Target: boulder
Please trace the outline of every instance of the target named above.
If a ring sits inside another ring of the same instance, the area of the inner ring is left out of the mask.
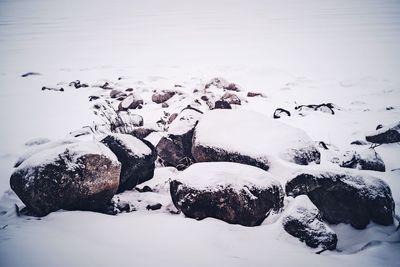
[[[358,229],[364,229],[370,221],[383,225],[393,225],[394,203],[390,188],[385,182],[380,179],[366,175],[360,176],[347,173],[327,172],[323,173],[303,173],[288,181],[286,185],[286,195],[295,197],[299,195],[307,194],[310,199],[320,211],[323,219],[332,224],[347,223]]]
[[[371,148],[358,151],[348,151],[344,154],[342,159],[340,161],[339,166],[346,168],[350,168],[364,170],[371,170],[376,171],[385,172],[385,165],[382,159],[374,149]]]
[[[233,104],[237,105],[241,105],[241,101],[239,97],[235,94],[228,92],[227,92],[220,98],[223,100],[227,102],[231,105]]]
[[[173,97],[176,93],[175,91],[165,90],[160,91],[162,92],[158,92],[152,95],[152,101],[158,104],[163,103]]]
[[[199,119],[202,114],[202,112],[196,109],[188,107],[181,111],[179,115],[175,118],[169,126],[168,131],[168,135],[161,138],[156,147],[158,156],[160,157],[163,162],[165,166],[171,166],[175,167],[179,169],[183,169],[189,165],[194,161],[191,151],[192,147],[192,140],[194,129]]]
[[[273,212],[277,212],[283,207],[283,191],[280,183],[272,178],[267,172],[255,167],[242,164],[226,162],[214,162],[210,163],[195,163],[179,174],[170,184],[170,193],[174,204],[177,209],[182,211],[187,217],[199,220],[209,217],[219,219],[231,224],[240,224],[246,226],[253,226],[260,225],[267,216]]]
[[[118,110],[121,111],[125,111],[129,109],[132,109],[141,108],[143,104],[144,103],[142,98],[141,97],[137,95],[132,93],[133,94],[129,94],[125,99],[121,101],[118,107]]]
[[[106,137],[100,142],[104,143],[116,155],[121,165],[120,184],[119,182],[118,192],[132,189],[136,187],[136,185],[153,178],[156,156],[156,151],[153,145],[149,142],[145,140],[140,140],[134,136],[122,134],[113,134]]]
[[[319,248],[331,250],[335,249],[337,245],[337,236],[331,228],[323,222],[319,211],[307,196],[298,196],[284,213],[282,220],[282,224],[285,231],[291,235],[297,238],[302,242],[305,242],[307,246],[314,248]]]
[[[201,162],[224,161],[241,163],[255,166],[263,169],[268,170],[272,158],[278,158],[302,165],[306,165],[312,162],[320,163],[320,154],[313,142],[304,131],[284,124],[255,112],[240,110],[214,110],[205,114],[201,119],[196,127],[193,138],[192,154],[196,162]]]
[[[59,209],[76,210],[104,211],[111,199],[117,191],[119,184],[119,177],[121,166],[114,154],[106,147],[102,144],[98,142],[81,142],[65,143],[59,142],[60,145],[52,147],[47,144],[47,149],[41,150],[26,158],[14,171],[10,179],[10,184],[12,189],[27,207],[31,211],[38,216],[44,216]]]
[[[366,136],[366,140],[369,142],[377,144],[384,144],[395,143],[400,142],[400,123],[398,123],[392,125],[388,127],[380,127],[374,135]]]

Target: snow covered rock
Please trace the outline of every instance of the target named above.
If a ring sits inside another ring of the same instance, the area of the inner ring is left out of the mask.
[[[213,86],[219,89],[223,89],[233,91],[239,92],[240,91],[240,87],[236,84],[234,83],[230,83],[226,80],[220,77],[217,77],[212,79],[205,85],[205,89],[208,89],[212,87]]]
[[[168,100],[173,97],[176,93],[175,91],[166,90],[162,90],[161,92],[156,93],[152,95],[152,101],[158,104],[166,102]]]
[[[126,92],[123,91],[118,89],[113,89],[110,93],[110,97],[112,98],[116,98],[125,97],[127,96]]]
[[[232,105],[233,104],[237,105],[241,105],[241,101],[239,97],[235,94],[229,92],[225,92],[227,93],[224,93],[224,95],[222,95],[221,99],[227,102]]]
[[[165,166],[171,166],[176,167],[179,169],[183,169],[187,166],[193,161],[193,157],[191,152],[192,146],[192,140],[194,129],[199,119],[202,114],[199,110],[189,107],[187,107],[173,120],[168,129],[168,134],[166,137],[162,137],[156,146],[158,155],[162,160]]]
[[[215,110],[209,112],[203,116],[196,127],[193,139],[192,153],[196,162],[227,161],[241,163],[255,166],[267,170],[269,169],[271,157],[277,157],[292,162],[303,165],[307,165],[311,162],[319,163],[320,159],[320,153],[305,132],[301,130],[276,121],[258,113],[241,110]]]
[[[388,185],[380,179],[365,175],[361,176],[344,173],[325,172],[311,174],[307,173],[303,173],[288,181],[286,185],[286,195],[295,197],[306,193],[310,199],[318,208],[321,212],[323,219],[330,223],[336,224],[339,223],[348,223],[358,229],[364,229],[371,220],[378,224],[385,225],[389,225],[393,223],[394,203],[391,191]]]
[[[297,238],[302,242],[305,242],[307,246],[314,248],[320,247],[323,249],[335,250],[337,243],[337,236],[333,230],[323,222],[319,210],[312,203],[307,196],[298,196],[285,213],[282,220],[282,224],[286,232]]]
[[[345,168],[349,168],[365,170],[371,170],[385,172],[385,165],[382,159],[376,151],[372,149],[367,149],[356,152],[357,151],[349,151],[344,154],[339,165]]]
[[[173,202],[177,209],[182,211],[188,217],[200,220],[210,216],[232,224],[240,224],[246,226],[253,226],[260,225],[267,216],[272,212],[277,212],[282,208],[284,195],[281,185],[266,172],[258,168],[242,164],[226,162],[215,162],[211,163],[195,163],[179,174],[170,184],[170,192]]]
[[[31,212],[39,216],[44,216],[59,209],[76,210],[104,211],[106,206],[118,189],[121,166],[114,154],[106,147],[102,144],[98,142],[76,142],[61,144],[53,147],[49,146],[45,149],[33,154],[23,161],[14,171],[10,179],[10,186]]]
[[[132,93],[133,94],[128,95],[125,99],[121,101],[118,107],[118,110],[121,111],[125,111],[129,109],[132,109],[141,108],[143,104],[144,103],[142,98],[141,97],[137,95]]]
[[[323,104],[318,104],[302,105],[296,106],[295,109],[296,110],[302,115],[304,115],[304,111],[320,111],[334,115],[335,113],[334,109],[338,109],[338,108],[335,104],[331,103],[321,103]]]
[[[281,108],[277,108],[274,112],[273,117],[275,119],[281,118],[282,116],[286,116],[290,117],[291,115],[291,113],[287,110]]]
[[[116,155],[121,165],[120,184],[119,182],[118,192],[133,189],[136,185],[153,178],[156,156],[156,151],[153,145],[149,142],[145,140],[140,140],[134,136],[122,134],[113,134],[106,137],[100,142],[104,143]]]
[[[400,142],[400,122],[398,123],[393,125],[389,127],[382,127],[378,129],[377,128],[377,133],[374,135],[366,136],[366,140],[372,143],[380,144],[384,144]]]
[[[217,100],[214,104],[213,109],[232,109],[232,107],[230,103],[226,101],[221,99],[222,100]]]

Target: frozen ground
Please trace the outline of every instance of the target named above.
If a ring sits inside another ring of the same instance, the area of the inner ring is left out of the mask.
[[[221,1],[160,1],[101,1],[0,0],[0,119],[2,123],[0,134],[0,192],[6,191],[13,164],[25,149],[24,142],[37,137],[57,139],[95,120],[88,97],[101,89],[94,87],[74,89],[67,84],[77,78],[94,86],[110,80],[122,88],[133,87],[142,91],[142,96],[149,104],[139,111],[147,123],[153,123],[162,116],[162,109],[150,101],[151,89],[170,88],[175,84],[185,85],[182,89],[188,96],[195,87],[216,76],[221,76],[242,86],[245,90],[264,92],[268,98],[253,98],[243,105],[244,109],[255,110],[270,116],[278,106],[294,111],[294,105],[333,102],[342,109],[334,115],[314,111],[303,117],[296,114],[280,120],[304,130],[316,141],[321,140],[347,150],[351,141],[362,139],[379,124],[390,124],[400,120],[400,48],[400,5],[398,1],[359,1],[355,0],[331,1]],[[245,266],[286,265],[311,266],[400,266],[400,237],[393,227],[369,226],[365,231],[357,231],[346,225],[331,226],[338,234],[340,252],[325,252],[319,255],[283,232],[279,224],[268,221],[259,227],[247,228],[209,219],[200,222],[164,212],[139,211],[113,217],[89,212],[57,212],[39,220],[18,219],[12,211],[12,203],[18,203],[14,196],[5,194],[0,203],[9,212],[0,218],[0,266],[130,266],[134,264],[142,266]],[[376,174],[391,186],[396,204],[396,213],[400,215],[400,145],[394,144],[377,147],[377,151],[385,162],[387,172]],[[42,86],[63,86],[66,92],[40,91]],[[169,112],[179,111],[184,103],[170,105]],[[22,73],[38,72],[43,75],[21,78]],[[358,252],[370,240],[375,244]],[[279,171],[272,168],[270,172],[279,177]]]

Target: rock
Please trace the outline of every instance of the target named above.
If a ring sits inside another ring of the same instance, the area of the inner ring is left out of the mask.
[[[351,145],[368,145],[369,143],[365,141],[361,140],[356,140],[352,142],[351,141]]]
[[[168,118],[168,119],[167,123],[170,124],[177,118],[178,114],[179,113],[172,113]]]
[[[255,97],[260,96],[261,97],[265,97],[262,93],[252,92],[248,92],[247,95],[247,97]]]
[[[227,92],[220,98],[223,100],[227,102],[231,105],[233,104],[237,105],[241,105],[241,101],[239,97],[236,95],[232,93],[228,92]]]
[[[226,101],[224,100],[219,100],[215,102],[214,109],[232,109],[231,105]]]
[[[40,89],[43,91],[47,90],[52,91],[58,91],[62,92],[65,90],[61,87],[62,88],[53,88],[44,86]]]
[[[129,109],[133,109],[140,108],[143,104],[144,103],[142,98],[141,97],[133,93],[129,95],[122,101],[121,101],[118,107],[118,110],[121,111],[125,111]]]
[[[275,119],[281,118],[282,116],[286,116],[290,117],[291,115],[291,113],[290,112],[286,110],[281,108],[277,108],[274,112],[273,117]]]
[[[364,170],[369,170],[385,172],[385,165],[382,159],[377,152],[373,149],[369,148],[370,149],[361,150],[357,152],[355,151],[347,151],[341,161],[339,165],[345,168],[350,168]]]
[[[134,189],[141,193],[148,192],[153,192],[153,191],[150,187],[146,185],[147,186],[144,186],[143,188],[139,188],[137,187]]]
[[[34,146],[42,145],[50,142],[51,140],[47,138],[33,138],[35,139],[30,139],[30,140],[24,143],[24,145],[29,147]]]
[[[103,85],[99,86],[101,88],[105,90],[112,90],[113,89],[108,82],[105,82]]]
[[[170,106],[166,103],[162,103],[161,107],[162,105],[162,108],[167,108]]]
[[[146,209],[149,210],[157,210],[161,209],[162,205],[163,204],[158,203],[156,204],[150,205],[150,204],[146,206]]]
[[[156,151],[153,145],[149,142],[145,140],[140,140],[134,136],[121,134],[112,134],[114,135],[109,135],[100,142],[104,143],[116,155],[121,165],[120,184],[119,182],[118,192],[132,189],[136,187],[136,185],[151,179],[153,177],[156,157]]]
[[[72,86],[76,88],[77,89],[84,87],[83,88],[89,87],[88,86],[88,84],[82,83],[81,84],[80,80],[76,80],[71,82],[70,81],[69,86]]]
[[[163,91],[153,94],[152,99],[152,101],[158,104],[163,103],[173,97],[176,93],[175,91],[165,90],[161,90]]]
[[[21,77],[36,76],[42,75],[40,73],[36,72],[28,72],[23,74],[22,73]]]
[[[211,87],[211,86],[215,86],[217,88],[221,89],[229,86],[229,82],[226,80],[220,77],[217,77],[212,79],[205,85],[205,89],[207,89]]]
[[[193,140],[192,154],[196,162],[201,162],[224,161],[242,163],[268,170],[272,158],[280,158],[297,164],[306,165],[312,162],[320,163],[320,154],[313,142],[304,131],[284,124],[258,113],[242,110],[214,110],[205,114],[201,119],[196,127]]]
[[[232,91],[239,92],[241,91],[239,86],[237,84],[233,83],[229,83],[228,85],[223,87],[223,89]]]
[[[111,90],[110,95],[111,98],[113,98],[126,97],[127,95],[124,91],[116,89],[112,89],[114,90]]]
[[[285,231],[291,235],[297,238],[302,242],[305,242],[307,246],[314,248],[319,247],[323,249],[334,250],[337,245],[337,236],[333,230],[323,222],[319,210],[312,203],[307,196],[298,196],[286,211],[282,219],[282,224]]]
[[[156,131],[155,129],[143,127],[137,127],[133,129],[132,134],[134,136],[137,138],[142,139],[146,138],[151,133]]]
[[[199,220],[209,217],[216,218],[232,224],[240,224],[246,226],[253,226],[260,225],[267,216],[272,212],[277,212],[283,207],[283,191],[280,183],[275,180],[266,172],[258,168],[241,164],[225,162],[213,162],[211,163],[197,163],[192,165],[178,175],[176,179],[171,181],[170,186],[170,193],[174,204],[177,209],[182,211],[187,217]]]
[[[366,175],[360,176],[347,173],[324,172],[322,173],[303,173],[288,181],[286,185],[286,195],[295,197],[299,195],[306,194],[314,204],[320,210],[323,219],[332,224],[347,223],[358,229],[364,229],[370,221],[383,225],[389,225],[393,224],[394,207],[395,206],[389,186],[385,182],[380,179]]]
[[[158,156],[161,158],[165,166],[171,166],[175,167],[179,169],[184,169],[193,162],[193,157],[191,152],[192,146],[192,140],[194,129],[199,119],[203,112],[193,108],[189,107],[183,110],[173,121],[170,125],[168,129],[168,134],[166,137],[162,137],[156,147]]]
[[[392,125],[388,127],[382,127],[378,129],[377,134],[368,136],[366,136],[366,140],[369,142],[377,144],[384,144],[395,143],[400,142],[400,121],[399,123]]]
[[[96,100],[100,99],[100,96],[91,95],[90,97],[89,95],[89,100],[90,102]]]
[[[10,184],[12,189],[29,209],[38,216],[44,216],[59,209],[76,210],[104,211],[106,206],[118,189],[121,166],[114,154],[102,144],[98,142],[75,142],[61,145],[52,147],[46,144],[48,148],[33,154],[21,163],[14,171],[10,179]]]
[[[295,107],[295,110],[299,111],[299,112],[308,110],[315,111],[320,111],[334,115],[335,113],[334,109],[338,109],[337,106],[332,103],[324,103],[322,104],[317,104],[319,105],[314,104],[306,105],[300,105]]]

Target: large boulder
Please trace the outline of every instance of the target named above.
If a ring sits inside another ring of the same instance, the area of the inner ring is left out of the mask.
[[[195,163],[179,174],[176,179],[172,180],[170,184],[170,191],[173,202],[177,209],[182,211],[188,217],[200,220],[210,216],[232,224],[240,224],[246,226],[253,226],[260,225],[267,216],[272,212],[277,212],[283,207],[283,191],[280,183],[275,180],[265,171],[255,167],[243,164],[224,162],[215,162],[211,163]]]
[[[106,206],[118,189],[121,166],[116,157],[109,149],[99,142],[74,142],[59,145],[54,147],[47,145],[48,149],[42,150],[27,157],[19,165],[14,171],[10,179],[10,184],[12,189],[32,213],[39,216],[44,216],[52,212],[60,209],[73,210],[105,211]]]
[[[337,236],[331,228],[323,222],[319,211],[307,196],[298,196],[284,213],[282,220],[282,224],[285,231],[291,235],[297,238],[302,242],[304,242],[310,247],[315,248],[319,247],[323,249],[335,250],[337,243]]]
[[[131,135],[121,134],[112,134],[104,138],[101,142],[105,144],[117,157],[121,165],[120,184],[119,182],[118,192],[133,189],[136,185],[153,178],[156,156],[157,158],[156,150],[150,142],[146,140],[141,140]]]
[[[373,149],[369,148],[370,149],[366,149],[358,151],[347,151],[340,160],[339,164],[341,167],[365,170],[372,170],[376,171],[385,172],[385,165],[382,159],[377,152]]]
[[[278,158],[292,162],[297,164],[306,165],[312,162],[320,163],[320,154],[314,144],[305,132],[297,128],[292,127],[255,112],[240,110],[213,110],[203,116],[196,127],[193,138],[193,143],[192,152],[194,159],[198,162],[225,161],[241,163],[255,166],[268,171],[272,158]]]
[[[387,127],[379,127],[379,128],[375,134],[368,136],[366,136],[366,140],[369,142],[378,144],[382,144],[395,143],[400,142],[400,122]]]
[[[194,108],[187,107],[175,118],[169,126],[168,131],[168,135],[161,138],[156,147],[158,156],[160,157],[163,162],[165,166],[171,166],[176,167],[179,169],[183,169],[189,165],[194,161],[191,151],[192,147],[192,140],[194,129],[199,119],[202,114],[202,112]]]
[[[364,229],[370,221],[383,225],[389,225],[393,223],[394,207],[395,206],[390,188],[383,180],[365,175],[361,176],[348,173],[325,172],[323,173],[303,173],[288,181],[286,185],[286,195],[295,197],[299,195],[306,194],[320,211],[323,219],[332,224],[347,223],[358,229]]]

